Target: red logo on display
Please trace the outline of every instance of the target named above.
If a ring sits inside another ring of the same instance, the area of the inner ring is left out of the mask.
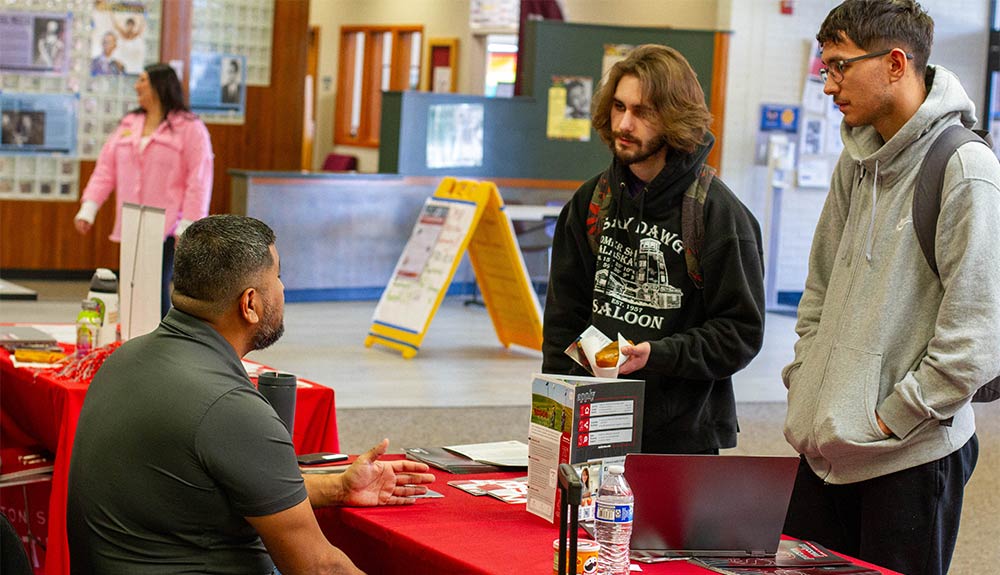
[[[581,416],[585,417],[589,417],[590,415],[590,408],[591,404],[585,404],[581,405],[580,410]]]
[[[578,437],[578,446],[584,446],[589,445],[589,434],[580,434]]]
[[[590,427],[590,420],[588,419],[584,419],[586,420],[581,420],[578,428],[580,432],[584,432],[589,431]]]

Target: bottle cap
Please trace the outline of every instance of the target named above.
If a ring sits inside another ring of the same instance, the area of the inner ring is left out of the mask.
[[[91,280],[90,291],[109,293],[116,293],[118,290],[118,281],[114,272],[106,268],[97,268]]]
[[[608,470],[609,473],[612,474],[620,475],[624,474],[625,469],[623,465],[619,465],[615,464],[616,465],[609,465]]]

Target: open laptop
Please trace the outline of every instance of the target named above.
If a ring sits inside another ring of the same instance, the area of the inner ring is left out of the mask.
[[[773,556],[777,551],[799,461],[796,457],[685,455],[628,454],[625,463],[625,476],[633,490],[635,503],[631,551],[638,556],[683,556],[726,557]]]

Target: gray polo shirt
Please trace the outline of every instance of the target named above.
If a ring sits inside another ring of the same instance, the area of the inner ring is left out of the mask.
[[[161,573],[270,573],[274,566],[255,530],[243,517],[273,514],[296,505],[307,497],[290,437],[274,410],[253,386],[232,346],[211,325],[173,308],[154,332],[125,343],[108,358],[90,385],[79,420],[70,466],[67,523],[73,573],[130,574]]]

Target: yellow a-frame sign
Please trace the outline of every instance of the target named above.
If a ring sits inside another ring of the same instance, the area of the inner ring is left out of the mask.
[[[515,344],[540,351],[542,342],[541,311],[538,299],[532,287],[510,220],[503,211],[503,200],[492,182],[459,181],[445,177],[432,197],[427,199],[407,244],[374,313],[372,324],[365,341],[366,348],[377,343],[400,351],[405,358],[415,357],[431,321],[446,293],[463,254],[467,250],[485,304],[489,312],[499,340],[506,347]]]

